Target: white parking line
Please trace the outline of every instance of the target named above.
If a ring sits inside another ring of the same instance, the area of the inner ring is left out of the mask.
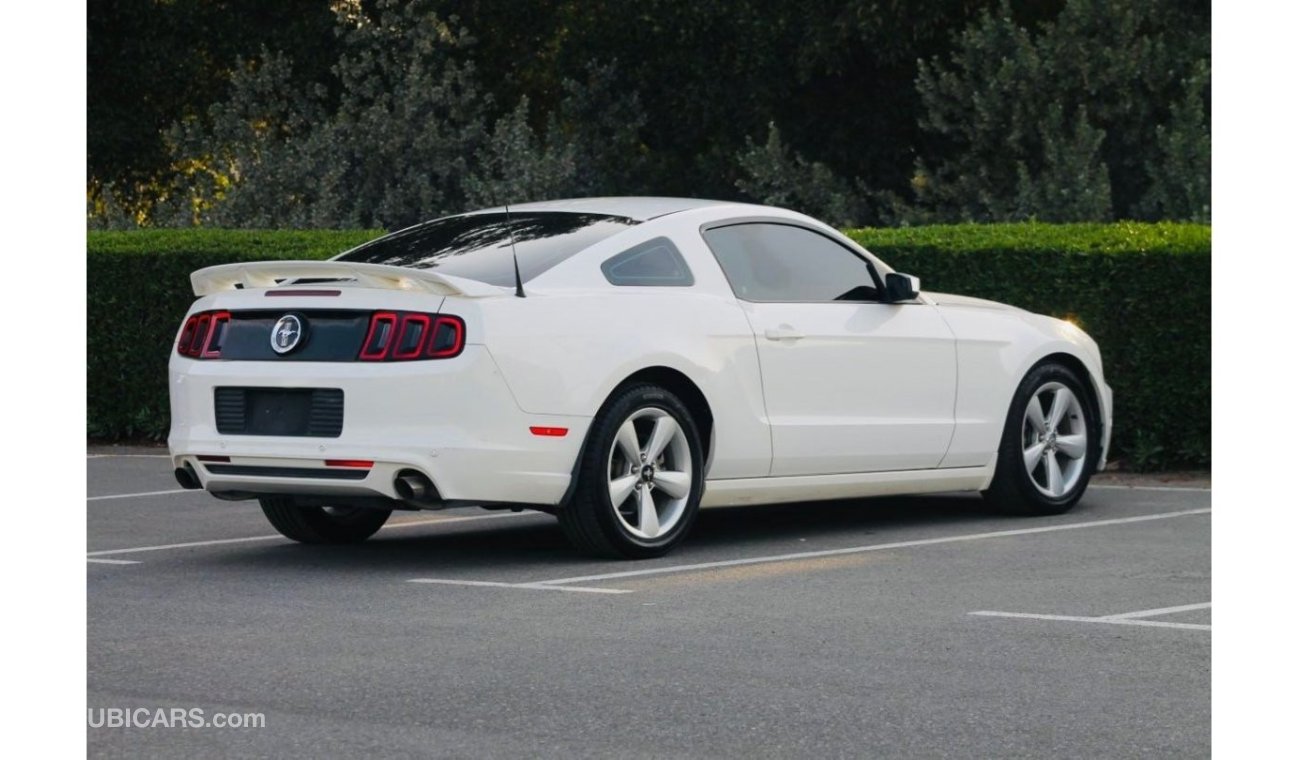
[[[1206,609],[1211,608],[1211,602],[1152,609],[1138,611],[1105,616],[1102,617],[1107,620],[1115,620],[1132,619],[1152,617],[1187,611]]]
[[[140,564],[140,561],[132,560],[109,559],[88,557],[86,561],[89,563],[95,563],[121,565]]]
[[[990,611],[973,611],[969,615],[1056,621],[1076,622],[1183,629],[1211,631],[1211,626],[1207,624],[1182,623],[1129,618],[1116,616],[1093,617]]]
[[[95,557],[198,547],[275,540],[289,540],[278,534],[201,541],[88,552],[86,557]],[[528,516],[527,513],[512,513],[442,518],[391,523],[384,525],[382,530],[437,524],[448,524],[472,521]]]
[[[1157,486],[1097,484],[1095,485],[1089,485],[1089,489],[1112,490],[1141,491],[1188,492],[1210,492],[1212,488],[1206,487],[1182,486]]]
[[[632,590],[620,589],[547,585],[535,583],[513,583],[482,581],[424,578],[409,579],[409,583],[486,587],[495,587],[533,590],[564,591],[609,594],[619,594],[632,593]]]
[[[779,562],[950,543],[971,541],[1136,523],[1210,513],[1210,508],[1195,509],[1120,518],[979,533],[824,550],[752,557],[747,558],[642,569],[537,581],[537,585],[562,585],[674,573],[689,572],[744,565]]]
[[[173,489],[167,490],[125,494],[103,495],[99,496],[87,497],[87,501],[92,501],[130,498],[185,493],[205,493],[204,491],[196,489]]]
[[[264,541],[285,538],[279,534],[256,536],[180,543],[91,552],[86,553],[88,557],[170,550],[197,547]]]

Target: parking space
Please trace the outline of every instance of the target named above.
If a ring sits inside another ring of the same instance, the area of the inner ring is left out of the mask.
[[[689,542],[669,557],[636,563],[589,560],[573,554],[550,516],[471,509],[398,514],[370,542],[354,547],[301,547],[275,536],[253,502],[220,502],[203,494],[177,493],[165,457],[115,456],[88,459],[89,705],[195,708],[264,712],[265,729],[92,729],[89,748],[94,756],[334,754],[382,750],[397,755],[731,756],[1194,756],[1209,755],[1210,569],[1210,492],[1197,489],[1095,488],[1069,515],[1022,520],[989,515],[977,497],[958,495],[705,510]]]

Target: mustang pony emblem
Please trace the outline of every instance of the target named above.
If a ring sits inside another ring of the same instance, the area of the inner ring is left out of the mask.
[[[281,317],[275,324],[271,332],[270,341],[272,349],[278,354],[285,354],[295,349],[300,343],[304,333],[302,320],[297,316],[290,313]]]

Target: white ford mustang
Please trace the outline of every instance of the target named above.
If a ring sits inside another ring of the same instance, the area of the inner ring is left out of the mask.
[[[290,539],[310,543],[359,542],[377,531],[393,510],[469,505],[551,512],[579,549],[608,556],[646,557],[664,554],[686,537],[700,507],[962,490],[981,491],[1001,510],[1034,514],[1060,513],[1075,504],[1107,454],[1112,404],[1097,344],[1073,324],[987,301],[920,291],[918,280],[893,270],[835,229],[795,212],[763,206],[669,198],[603,198],[536,203],[441,218],[382,237],[323,262],[286,261],[217,266],[192,274],[197,299],[180,330],[170,364],[171,417],[170,450],[179,483],[227,499],[258,499],[271,524]]]

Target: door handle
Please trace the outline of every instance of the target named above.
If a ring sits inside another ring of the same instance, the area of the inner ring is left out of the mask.
[[[767,339],[775,341],[788,340],[798,340],[806,336],[802,333],[797,331],[789,325],[783,324],[775,328],[770,328],[766,329],[764,334]]]

